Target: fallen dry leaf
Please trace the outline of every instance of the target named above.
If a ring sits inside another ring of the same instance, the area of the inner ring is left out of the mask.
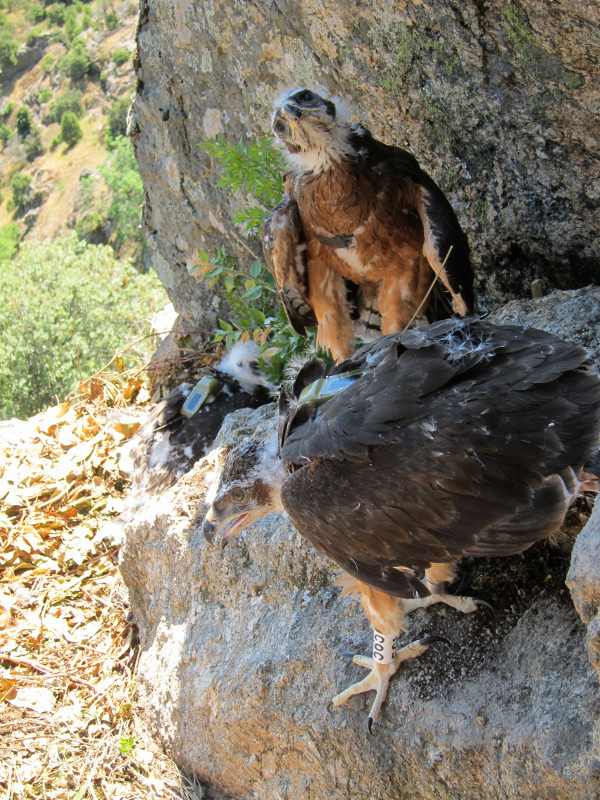
[[[9,701],[12,697],[16,696],[16,687],[17,681],[14,679],[0,676],[0,702]]]
[[[118,433],[125,439],[130,439],[136,432],[139,428],[140,424],[139,420],[129,422],[125,421],[116,422],[114,426],[114,430]]]
[[[8,702],[14,707],[28,709],[40,713],[50,713],[53,709],[56,702],[56,698],[53,692],[49,689],[42,687],[28,686],[26,687],[18,687],[14,696],[8,698]]]

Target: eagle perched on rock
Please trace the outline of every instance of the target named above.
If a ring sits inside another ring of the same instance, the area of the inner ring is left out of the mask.
[[[306,326],[318,325],[317,344],[330,351],[336,360],[347,358],[354,352],[355,333],[368,341],[374,332],[386,334],[402,331],[415,317],[418,325],[456,313],[463,316],[473,310],[473,280],[467,239],[446,196],[408,151],[379,142],[363,126],[347,121],[337,104],[304,88],[290,92],[277,104],[272,117],[273,134],[286,146],[292,169],[284,176],[285,196],[263,223],[262,241],[267,263],[273,274],[290,323],[304,336]],[[426,295],[437,274],[447,294],[444,311],[434,307]]]
[[[395,643],[409,610],[441,601],[465,613],[476,610],[474,600],[447,594],[444,584],[454,578],[454,564],[462,557],[510,556],[557,532],[573,499],[583,490],[598,490],[597,481],[583,470],[600,445],[600,378],[585,349],[538,330],[497,326],[474,319],[452,319],[381,338],[361,348],[352,358],[326,371],[318,360],[309,361],[299,373],[290,396],[281,394],[279,436],[265,441],[248,440],[229,452],[204,529],[209,539],[222,529],[225,542],[257,518],[275,511],[284,512],[302,535],[345,570],[347,590],[357,589],[374,630],[373,658],[355,657],[356,662],[371,669],[369,676],[332,700],[338,706],[351,696],[372,689],[377,691],[368,722],[376,721],[390,681],[402,660],[422,654],[428,642],[416,641],[396,653]]]

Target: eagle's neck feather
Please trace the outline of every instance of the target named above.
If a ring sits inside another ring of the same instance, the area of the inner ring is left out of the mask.
[[[266,438],[259,447],[257,463],[250,477],[251,480],[258,479],[269,488],[273,510],[283,511],[283,507],[281,503],[281,487],[288,474],[286,469],[282,461],[279,456],[279,445],[277,431]]]
[[[288,158],[292,165],[297,171],[316,174],[326,171],[343,160],[358,155],[352,143],[352,138],[357,126],[347,123],[340,123],[327,130],[312,129],[311,134],[311,145],[308,149],[293,153],[288,153]]]

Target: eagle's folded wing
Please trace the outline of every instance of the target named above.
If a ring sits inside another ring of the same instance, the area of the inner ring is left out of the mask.
[[[291,431],[280,452],[284,462],[298,467],[282,485],[281,500],[291,520],[304,536],[356,578],[392,595],[408,597],[415,583],[394,570],[394,566],[426,567],[431,563],[456,561],[460,556],[502,556],[519,552],[557,530],[577,489],[577,475],[595,448],[600,412],[597,401],[598,379],[591,374],[586,350],[538,331],[496,327],[460,319],[449,332],[446,322],[380,340],[381,353],[371,344],[348,363],[374,362],[378,365],[324,405],[306,422]]]
[[[472,312],[474,303],[473,290],[473,274],[470,262],[468,240],[461,228],[453,208],[437,185],[425,172],[421,171],[420,181],[422,188],[420,202],[417,209],[423,225],[424,233],[423,252],[434,272],[440,275],[441,280],[452,296],[454,311],[463,316]]]
[[[305,238],[297,203],[285,194],[283,199],[270,213],[263,223],[261,237],[268,268],[274,277],[281,300],[291,325],[301,336],[306,336],[306,327],[313,327],[317,325],[317,320],[308,299],[308,280]]]

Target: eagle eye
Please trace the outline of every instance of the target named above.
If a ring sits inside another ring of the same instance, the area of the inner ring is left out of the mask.
[[[247,490],[240,487],[236,487],[238,488],[233,489],[230,495],[232,502],[239,504],[243,503],[246,499],[248,494]]]
[[[295,99],[301,103],[308,104],[313,102],[316,98],[314,93],[308,90],[304,90],[296,95]]]
[[[274,124],[273,128],[274,132],[279,136],[283,136],[285,134],[286,130],[286,126],[284,122],[282,121],[278,121]]]

